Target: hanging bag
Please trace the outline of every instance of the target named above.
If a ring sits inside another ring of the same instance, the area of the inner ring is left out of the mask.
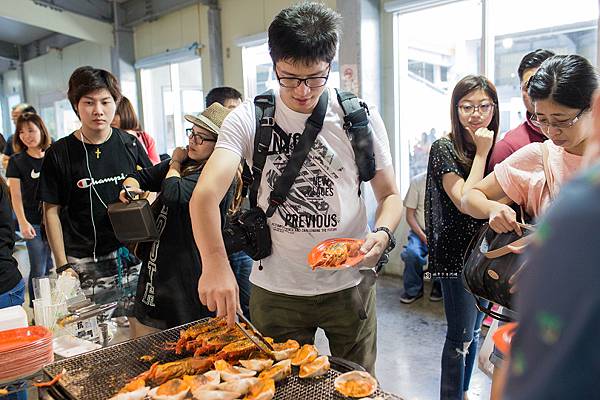
[[[474,236],[465,252],[462,275],[465,288],[475,296],[477,308],[481,311],[495,319],[508,322],[513,320],[492,310],[493,302],[514,311],[513,297],[510,290],[514,282],[526,267],[528,261],[520,254],[532,240],[535,226],[524,222],[524,213],[521,208],[521,222],[519,222],[523,235],[519,236],[515,232],[497,233],[490,228],[488,223],[484,224],[478,233]],[[551,200],[555,198],[554,180],[549,168],[548,158],[549,154],[547,146],[541,143],[542,155],[546,185]],[[485,300],[490,302],[487,306],[483,304]]]

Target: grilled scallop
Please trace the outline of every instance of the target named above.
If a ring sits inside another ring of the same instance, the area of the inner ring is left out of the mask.
[[[300,346],[298,342],[290,339],[283,343],[275,343],[272,345],[274,349],[273,353],[273,357],[274,357],[276,361],[280,361],[292,358],[298,350]]]
[[[306,363],[300,366],[299,377],[302,378],[311,378],[321,376],[327,373],[330,368],[330,364],[327,356],[323,356],[316,358],[313,362]]]
[[[316,348],[314,345],[306,344],[299,349],[291,360],[292,366],[299,366],[303,364],[308,363],[314,360],[318,357],[318,353]]]
[[[222,383],[217,386],[218,391],[219,390],[238,393],[241,395],[245,395],[253,385],[255,385],[260,379],[253,377],[251,378],[246,378],[228,382]]]
[[[244,367],[251,370],[259,372],[263,370],[272,366],[273,364],[273,360],[271,359],[251,359],[249,360],[239,360],[239,363]]]
[[[352,371],[343,374],[337,377],[334,382],[334,386],[337,391],[347,397],[367,397],[373,394],[377,388],[377,382],[368,372],[358,371]]]
[[[216,390],[196,390],[192,392],[193,398],[197,400],[229,400],[238,399],[241,395],[241,393]]]
[[[204,374],[191,376],[186,374],[182,379],[189,385],[191,390],[211,390],[215,389],[220,382],[220,376],[219,372],[215,371],[210,371]]]
[[[246,400],[270,400],[274,397],[275,393],[275,381],[272,379],[259,379],[258,383],[252,386],[247,394],[244,398]]]
[[[110,398],[109,400],[143,400],[150,389],[151,388],[145,386],[128,392],[121,392]]]
[[[214,363],[215,370],[219,372],[222,380],[227,382],[252,377],[256,375],[256,371],[251,370],[241,367],[236,366],[232,366],[227,362],[223,360],[219,360]]]
[[[155,388],[151,389],[148,393],[149,397],[154,400],[180,400],[186,397],[188,393],[190,388],[188,384],[181,379],[177,378],[170,380]]]
[[[272,367],[261,372],[259,376],[260,379],[272,379],[276,382],[282,380],[291,375],[291,360],[287,359],[274,364]]]

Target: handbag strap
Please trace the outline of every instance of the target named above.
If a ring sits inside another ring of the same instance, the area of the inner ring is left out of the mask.
[[[542,159],[546,185],[548,188],[551,202],[555,199],[556,195],[554,180],[554,176],[551,172],[549,161],[549,151],[546,142],[541,143],[542,151]]]
[[[494,250],[489,251],[484,253],[484,256],[489,259],[493,259],[498,258],[525,248],[531,241],[533,239],[533,235],[529,235],[527,236],[523,236],[511,243]],[[534,225],[518,223],[521,228],[526,230],[535,231],[535,227]]]

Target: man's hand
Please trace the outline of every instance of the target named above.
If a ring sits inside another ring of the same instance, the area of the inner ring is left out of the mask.
[[[36,233],[35,229],[29,222],[25,221],[24,223],[19,223],[20,229],[20,231],[22,235],[25,240],[30,240],[36,237]]]
[[[227,316],[228,326],[232,327],[235,323],[236,314],[236,310],[240,309],[239,298],[239,289],[234,275],[226,257],[225,259],[217,265],[213,265],[208,268],[208,265],[203,265],[203,270],[198,283],[198,292],[201,303],[207,306],[210,311],[216,312],[218,317]]]
[[[135,196],[137,195],[138,196],[144,193],[144,191],[138,188],[131,186],[127,186],[127,189],[131,195]],[[130,200],[125,191],[126,190],[121,190],[119,194],[119,199],[122,203],[129,204]]]
[[[384,251],[387,247],[389,243],[389,238],[386,232],[382,231],[379,231],[374,233],[372,232],[366,235],[364,243],[361,248],[361,252],[365,254],[363,261],[360,265],[371,268],[375,266],[381,257]]]

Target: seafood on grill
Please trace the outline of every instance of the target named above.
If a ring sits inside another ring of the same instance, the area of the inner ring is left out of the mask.
[[[243,360],[243,359],[238,362],[245,368],[259,372],[263,370],[272,366],[274,361],[271,359],[255,359]]]
[[[190,389],[189,385],[181,379],[176,378],[168,381],[155,388],[151,389],[148,393],[149,397],[154,400],[180,400],[186,397]]]
[[[150,389],[150,387],[146,385],[145,380],[138,378],[133,380],[126,385],[114,396],[109,399],[112,400],[143,400]]]
[[[337,391],[343,395],[349,397],[367,397],[373,394],[377,388],[377,382],[368,372],[360,371],[352,371],[343,374],[337,377],[334,382],[334,386]]]
[[[299,366],[303,364],[308,363],[314,360],[318,357],[318,353],[316,347],[310,344],[305,344],[299,349],[291,360],[292,366]]]
[[[329,371],[330,365],[328,356],[321,356],[310,362],[300,365],[299,376],[301,378],[312,378],[324,375]]]
[[[360,249],[364,241],[355,239],[329,239],[315,246],[308,256],[308,262],[312,269],[321,268],[340,268],[355,265],[363,259]]]
[[[216,336],[232,329],[227,327],[227,323],[225,317],[220,317],[218,318],[213,318],[201,323],[193,325],[192,326],[180,331],[180,336],[177,342],[172,344],[169,348],[174,349],[176,354],[182,354],[187,351],[191,351],[188,347],[192,341],[191,347],[195,349],[194,343],[197,339],[199,340]]]
[[[244,398],[246,400],[270,400],[274,397],[275,393],[275,381],[272,379],[259,379],[258,383],[252,386]]]
[[[244,339],[233,342],[228,344],[221,349],[215,356],[218,359],[220,359],[236,361],[243,357],[247,357],[252,353],[258,350],[257,346],[253,342],[248,339],[244,337]]]
[[[248,378],[255,376],[257,372],[252,370],[237,366],[233,366],[226,361],[222,360],[217,360],[214,364],[215,370],[219,372],[223,381],[228,382],[241,379]]]
[[[254,377],[249,378],[245,378],[228,382],[225,382],[218,385],[217,388],[219,390],[231,392],[236,392],[240,395],[245,395],[249,390],[252,386],[259,382],[259,378]]]
[[[272,379],[277,382],[282,380],[290,376],[292,371],[291,366],[291,360],[287,359],[274,364],[272,367],[263,371],[259,374],[259,379]]]
[[[300,347],[299,343],[294,340],[290,339],[283,343],[272,343],[274,350],[272,354],[276,361],[280,361],[292,358],[299,349]]]
[[[218,390],[197,390],[192,392],[193,398],[199,400],[229,400],[238,399],[242,394],[235,392],[224,391]]]
[[[200,375],[184,375],[182,379],[189,385],[191,390],[211,390],[215,389],[220,382],[220,372],[212,370]]]

